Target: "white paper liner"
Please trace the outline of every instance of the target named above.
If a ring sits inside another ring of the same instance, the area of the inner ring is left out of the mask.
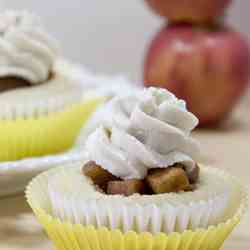
[[[55,68],[55,74],[54,78],[46,83],[35,86],[25,88],[21,88],[0,93],[0,120],[9,120],[33,118],[43,116],[52,113],[61,111],[68,107],[72,106],[74,104],[81,102],[85,91],[77,75],[74,75],[73,67],[62,61],[59,61]]]
[[[113,229],[119,229],[125,232],[132,230],[139,232],[150,232],[154,234],[160,232],[168,233],[175,232],[182,232],[188,229],[206,228],[211,225],[216,225],[219,223],[224,222],[229,212],[228,208],[233,195],[233,191],[227,192],[227,188],[221,193],[212,192],[208,193],[203,193],[203,200],[193,192],[188,195],[190,201],[184,201],[187,199],[178,199],[179,193],[172,197],[167,194],[161,195],[161,199],[155,202],[151,195],[140,200],[138,195],[131,199],[126,197],[104,195],[96,192],[92,199],[89,197],[85,199],[82,197],[86,193],[91,192],[91,188],[87,190],[82,190],[82,196],[74,195],[74,191],[81,192],[76,187],[80,185],[77,179],[71,179],[71,174],[74,169],[66,170],[70,166],[63,168],[59,172],[49,179],[48,190],[51,203],[53,216],[57,217],[63,221],[67,221],[74,224],[92,225],[98,228],[104,226]],[[225,186],[230,186],[230,182],[227,176],[219,175],[217,170],[211,169],[203,169],[207,173],[214,173],[214,177],[221,179]],[[67,183],[64,190],[61,185],[59,191],[57,186],[59,178],[63,182]],[[67,185],[73,187],[70,195]],[[84,175],[81,180],[84,182]]]

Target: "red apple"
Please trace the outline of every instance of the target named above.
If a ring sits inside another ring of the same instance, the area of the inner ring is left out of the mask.
[[[189,109],[198,116],[201,125],[213,124],[219,121],[229,113],[244,92],[249,82],[250,70],[250,51],[248,42],[238,33],[227,27],[215,27],[211,30],[186,24],[166,26],[159,32],[153,40],[145,59],[144,80],[146,86],[152,86],[165,87],[174,93],[180,98],[186,100]]]
[[[180,21],[201,22],[207,22],[223,14],[225,9],[231,2],[231,0],[145,0],[148,4],[154,11],[162,16],[167,17],[171,21]]]

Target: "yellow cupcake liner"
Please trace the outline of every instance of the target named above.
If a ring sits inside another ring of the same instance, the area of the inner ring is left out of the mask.
[[[137,233],[134,231],[123,233],[119,230],[111,230],[105,227],[96,228],[93,226],[85,226],[78,224],[73,224],[65,222],[53,217],[51,205],[48,193],[48,179],[52,172],[48,171],[40,175],[33,180],[27,188],[26,193],[27,200],[40,222],[46,231],[49,237],[54,243],[58,250],[144,250],[218,250],[223,244],[225,240],[239,222],[247,207],[247,193],[240,183],[235,179],[235,184],[240,195],[240,200],[235,202],[232,206],[237,206],[237,208],[230,218],[226,222],[203,229],[192,230],[187,230],[182,233],[175,232],[168,234],[161,233],[153,234],[145,232],[141,233]]]
[[[97,106],[104,101],[101,97],[85,98],[77,104],[74,104],[62,111],[51,113],[44,116],[33,118],[18,118],[15,120],[0,120],[0,161],[14,161],[24,158],[58,153],[68,149],[72,146],[81,128],[95,110]]]

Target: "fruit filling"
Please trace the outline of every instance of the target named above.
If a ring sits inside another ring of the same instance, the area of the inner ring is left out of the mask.
[[[192,191],[194,190],[198,181],[199,176],[200,167],[196,164],[192,171],[187,171],[185,166],[179,163],[175,164],[171,167],[150,169],[147,174],[145,178],[142,180],[137,179],[123,180],[115,176],[106,170],[101,166],[97,165],[94,161],[88,161],[83,167],[82,171],[84,175],[91,179],[91,180],[96,187],[98,191],[102,192],[109,195],[120,195],[129,196],[137,193],[147,195],[169,193],[173,192]]]

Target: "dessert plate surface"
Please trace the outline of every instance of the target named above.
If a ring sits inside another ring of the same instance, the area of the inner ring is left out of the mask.
[[[79,161],[85,157],[81,149],[73,149],[73,150],[63,153],[56,155],[52,155],[44,157],[31,158],[13,162],[8,162],[0,163],[0,197],[18,194],[24,191],[26,186],[31,179],[42,172],[47,170],[70,162]]]

